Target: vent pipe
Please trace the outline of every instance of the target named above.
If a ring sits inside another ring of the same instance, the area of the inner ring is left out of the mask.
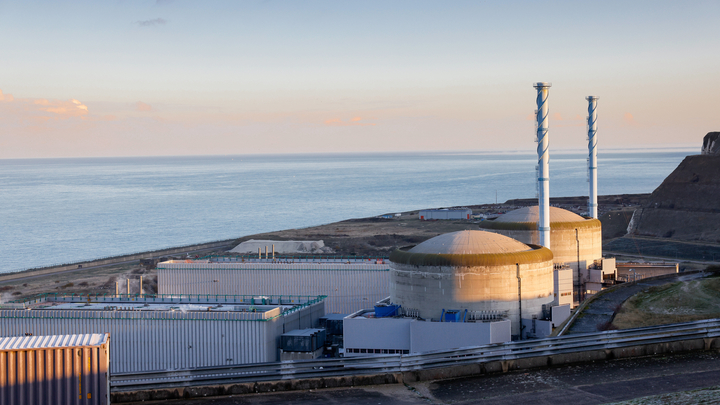
[[[549,149],[548,126],[548,106],[547,101],[549,89],[552,84],[545,82],[539,82],[534,84],[534,88],[537,89],[537,109],[536,113],[537,131],[538,177],[538,193],[539,213],[538,228],[540,245],[550,248],[550,228],[549,195]]]
[[[597,114],[596,110],[598,97],[593,96],[589,96],[585,98],[588,102],[588,115],[587,119],[588,127],[588,152],[589,150],[588,165],[589,197],[588,206],[588,216],[596,219],[598,218],[597,207],[598,207],[597,200],[597,139],[596,135],[597,131]]]

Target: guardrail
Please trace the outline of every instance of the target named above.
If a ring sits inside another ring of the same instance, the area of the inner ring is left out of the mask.
[[[444,367],[523,359],[545,356],[632,347],[642,345],[677,342],[685,340],[715,338],[720,337],[720,319],[708,320],[624,330],[620,330],[507,343],[424,353],[413,355],[380,355],[368,357],[356,357],[302,361],[296,361],[202,368],[184,370],[118,374],[111,376],[110,389],[114,392],[137,391],[151,389],[171,388],[313,378],[395,373]]]

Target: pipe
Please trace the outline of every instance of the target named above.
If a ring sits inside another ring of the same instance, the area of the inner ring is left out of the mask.
[[[115,282],[116,286],[116,289],[115,294],[117,298],[119,295],[119,282],[117,281]]]
[[[520,274],[519,263],[516,263],[516,275],[518,282],[518,298],[519,320],[519,339],[522,340],[522,332],[523,328],[522,321],[522,311],[521,288],[521,279]]]
[[[583,297],[582,279],[580,263],[580,258],[579,237],[579,233],[577,227],[575,230],[576,238],[577,260],[577,275],[578,275],[577,279],[578,303],[582,302]]]
[[[126,279],[127,294],[129,297],[130,293],[130,284],[129,279],[130,278]]]
[[[261,247],[258,247],[258,258],[261,259],[262,259]]]
[[[537,148],[538,160],[538,193],[539,213],[538,228],[540,245],[550,249],[550,226],[549,203],[549,144],[548,131],[549,113],[547,100],[549,89],[552,84],[544,82],[538,82],[533,85],[537,90],[537,109],[536,113],[537,129],[537,140],[538,144]]]
[[[272,244],[272,258],[274,261],[275,257],[275,246],[276,245]]]
[[[589,154],[588,161],[588,173],[589,191],[588,212],[588,216],[597,219],[598,217],[597,206],[598,208],[597,199],[597,118],[597,100],[600,98],[593,96],[589,96],[585,98],[588,102],[588,115],[587,119],[588,127],[588,150]]]
[[[140,295],[143,295],[143,277],[141,274],[139,282],[139,291]]]

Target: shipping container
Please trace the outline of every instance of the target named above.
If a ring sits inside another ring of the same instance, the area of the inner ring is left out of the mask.
[[[283,334],[281,337],[281,350],[288,352],[313,352],[323,347],[326,337],[326,333],[325,329],[308,328],[306,329],[294,330]]]
[[[109,404],[110,335],[106,334],[97,334],[5,337],[0,339],[0,405],[49,404],[62,404],[105,405]]]
[[[300,263],[199,262],[192,263],[176,262],[165,262],[158,264],[158,290],[160,294],[218,294],[241,295],[263,294],[276,295],[326,295],[325,308],[327,313],[350,313],[371,307],[376,302],[389,296],[389,264]]]
[[[319,319],[319,326],[326,329],[327,335],[331,336],[336,335],[343,335],[343,319],[350,314],[329,314],[324,316]]]

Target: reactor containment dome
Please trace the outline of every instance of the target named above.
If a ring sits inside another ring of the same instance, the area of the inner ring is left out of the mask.
[[[550,207],[550,245],[553,255],[555,264],[566,265],[573,269],[573,280],[577,294],[586,281],[587,269],[593,267],[595,263],[602,260],[602,235],[601,222],[597,219],[583,217],[567,210],[555,207]],[[538,219],[538,206],[530,206],[514,210],[500,216],[494,220],[485,221],[481,222],[480,227],[512,238],[527,244],[539,244]]]
[[[400,305],[407,311],[416,312],[420,318],[438,320],[446,310],[502,312],[512,321],[512,335],[520,334],[520,319],[543,315],[543,305],[552,305],[554,288],[553,279],[553,254],[549,249],[535,245],[529,245],[496,233],[481,231],[461,231],[440,235],[410,248],[401,248],[391,253],[390,298],[392,303]]]

